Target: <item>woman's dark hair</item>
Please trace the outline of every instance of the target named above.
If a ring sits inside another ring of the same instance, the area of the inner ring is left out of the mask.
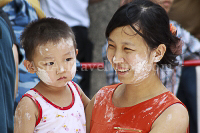
[[[134,31],[143,37],[143,38],[151,49],[157,48],[160,44],[165,44],[166,46],[166,50],[165,54],[161,60],[157,63],[161,68],[162,64],[172,65],[170,66],[173,67],[178,65],[178,63],[176,60],[177,54],[174,54],[171,49],[173,47],[177,48],[176,47],[177,44],[181,43],[180,39],[171,33],[170,28],[169,19],[167,14],[165,10],[159,5],[152,2],[148,0],[135,0],[119,8],[115,13],[109,23],[107,27],[105,35],[107,39],[108,38],[110,34],[115,28],[130,25]],[[134,27],[134,25],[138,25],[139,29]]]
[[[56,44],[60,42],[62,40],[60,39],[65,39],[72,38],[75,50],[76,48],[76,43],[74,34],[70,27],[63,21],[58,19],[52,18],[44,18],[42,19],[33,21],[27,26],[20,37],[21,41],[22,42],[20,42],[25,51],[26,58],[31,61],[32,61],[32,57],[34,56],[35,50],[37,46],[44,45],[48,43],[51,43]]]

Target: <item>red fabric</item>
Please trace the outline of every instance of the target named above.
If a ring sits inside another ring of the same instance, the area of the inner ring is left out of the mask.
[[[178,103],[183,104],[170,92],[169,91],[161,94],[153,98],[138,104],[134,106],[128,107],[115,107],[112,103],[112,96],[114,91],[120,83],[115,85],[107,86],[102,88],[97,94],[96,97],[92,114],[90,129],[91,133],[107,133],[126,132],[137,133],[139,132],[146,133],[150,132],[153,123],[160,115],[166,109],[170,106],[176,103]]]
[[[72,100],[71,104],[65,107],[61,107],[53,103],[48,99],[45,97],[38,91],[34,88],[30,89],[31,90],[35,91],[37,93],[47,102],[56,108],[62,110],[67,110],[71,108],[74,104],[75,100],[74,94],[70,86],[67,84],[71,91],[72,95]]]

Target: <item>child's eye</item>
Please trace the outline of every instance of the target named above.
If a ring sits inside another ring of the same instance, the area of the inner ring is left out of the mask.
[[[44,65],[50,66],[54,64],[54,62],[49,62]]]
[[[69,61],[73,58],[67,58],[66,61]]]

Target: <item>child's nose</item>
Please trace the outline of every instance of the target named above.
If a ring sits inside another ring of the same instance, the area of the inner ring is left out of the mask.
[[[60,66],[59,65],[56,73],[58,74],[62,73],[66,71],[63,65]]]

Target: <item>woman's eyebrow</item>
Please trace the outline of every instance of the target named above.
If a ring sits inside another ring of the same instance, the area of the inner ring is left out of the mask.
[[[115,42],[110,38],[108,36],[107,40],[113,42]]]
[[[121,43],[127,45],[131,46],[135,46],[135,44],[131,42],[123,42]]]

